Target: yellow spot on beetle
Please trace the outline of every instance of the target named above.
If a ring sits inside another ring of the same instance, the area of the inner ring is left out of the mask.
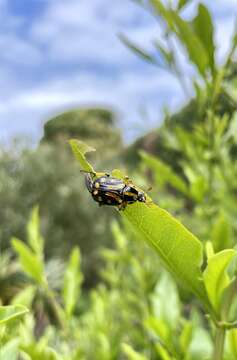
[[[97,188],[101,187],[100,186],[100,185],[97,181],[95,184],[96,189]]]
[[[97,195],[98,194],[98,190],[95,190],[93,193],[93,195]]]

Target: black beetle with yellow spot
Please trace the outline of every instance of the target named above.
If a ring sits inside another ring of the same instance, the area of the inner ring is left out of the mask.
[[[104,174],[103,176],[97,177],[92,173],[87,173],[85,180],[88,191],[90,192],[94,200],[99,203],[100,207],[102,205],[118,206],[119,210],[126,208],[127,204],[131,204],[137,201],[142,202],[146,202],[146,198],[144,192],[138,190],[132,182],[126,177],[124,180],[113,177],[108,174]]]

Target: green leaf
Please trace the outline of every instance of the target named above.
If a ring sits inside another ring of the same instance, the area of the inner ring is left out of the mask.
[[[120,34],[119,37],[122,42],[133,52],[141,58],[148,62],[149,62],[154,65],[157,65],[157,61],[156,60],[153,56],[149,54],[145,51],[136,45],[125,36],[126,35]]]
[[[11,305],[7,306],[0,306],[0,324],[4,324],[10,322],[10,321],[20,317],[22,316],[28,312],[28,310],[25,306],[19,305]]]
[[[43,273],[44,267],[43,263],[39,258],[39,257],[34,254],[32,250],[21,241],[13,237],[12,241],[12,245],[14,249],[17,253],[18,254],[21,265],[24,272],[31,277],[38,283],[42,284],[44,281],[44,271]]]
[[[78,299],[80,291],[80,286],[82,282],[83,278],[82,274],[80,270],[80,253],[79,248],[74,248],[72,251],[67,268],[65,272],[64,280],[63,295],[64,302],[66,314],[70,317],[71,316],[78,301]]]
[[[155,172],[157,182],[161,184],[161,185],[165,184],[169,184],[173,186],[176,189],[180,191],[185,194],[187,194],[188,190],[187,185],[183,179],[176,175],[176,174],[172,169],[172,168],[155,157],[143,151],[140,151],[139,154],[141,155],[142,159],[147,166]]]
[[[86,160],[85,155],[87,152],[91,152],[96,150],[83,142],[75,139],[71,139],[70,141],[69,139],[69,143],[76,159],[78,160],[83,170],[89,172],[95,173],[94,169],[93,168],[90,163]]]
[[[207,255],[207,259],[211,258],[214,254],[214,251],[213,246],[211,241],[207,241],[205,245],[206,255]]]
[[[154,8],[157,12],[166,22],[170,30],[176,34],[182,44],[186,49],[190,59],[193,63],[198,69],[201,75],[205,77],[205,72],[208,66],[208,59],[207,54],[205,48],[199,38],[194,31],[191,25],[188,21],[183,20],[175,10],[169,9],[165,8],[165,7],[160,0],[150,0],[150,1]]]
[[[164,20],[167,24],[171,31],[175,32],[175,27],[174,20],[172,15],[172,11],[166,8],[160,0],[150,0],[150,2],[154,9]]]
[[[170,328],[168,323],[158,317],[150,316],[150,317],[146,319],[145,324],[146,328],[153,334],[159,337],[160,340],[168,347],[169,347],[170,333]]]
[[[137,202],[126,207],[126,209],[121,214],[126,217],[136,230],[140,233],[149,244],[154,247],[157,252],[160,256],[168,270],[187,288],[189,289],[199,297],[211,313],[212,311],[208,299],[204,285],[201,279],[202,274],[200,268],[203,261],[203,248],[201,242],[180,223],[167,212],[157,206],[147,197],[147,203],[141,203]],[[80,155],[81,148],[77,148]]]
[[[31,213],[30,219],[27,225],[27,228],[28,242],[31,247],[38,256],[41,257],[43,253],[44,241],[41,235],[40,234],[39,225],[40,227],[39,213],[39,209],[37,205],[36,207],[34,207]]]
[[[228,341],[231,352],[233,356],[233,358],[237,358],[237,329],[233,329],[229,331],[228,332],[227,337],[228,335]]]
[[[185,6],[187,5],[190,0],[179,0],[178,4],[177,9],[180,10]]]
[[[190,185],[190,196],[198,202],[202,202],[205,195],[207,191],[208,187],[207,181],[205,177],[200,175],[196,176],[195,177],[191,182]]]
[[[138,203],[138,202],[126,207],[126,208],[122,213],[131,223],[134,227],[143,237],[147,241],[149,245],[153,246],[168,270],[172,274],[179,280],[181,284],[198,296],[206,307],[209,308],[209,303],[204,285],[201,279],[201,272],[200,267],[203,261],[203,248],[201,242],[179,222],[166,211],[160,208],[151,202],[147,203]]]
[[[223,292],[230,282],[230,280],[226,272],[226,270],[231,261],[236,254],[236,250],[228,249],[220,252],[214,255],[208,259],[208,264],[203,274],[204,283],[211,303],[216,311],[219,312],[221,303],[221,300]]]
[[[217,252],[223,250],[223,249],[231,247],[232,243],[232,233],[230,224],[226,217],[223,213],[220,213],[216,221],[213,226],[210,239],[211,239],[215,252]]]
[[[193,31],[189,23],[188,22],[183,20],[177,13],[173,12],[173,14],[174,20],[178,30],[177,29],[177,34],[180,40],[184,46],[185,46],[189,56],[190,60],[195,64],[199,71],[201,75],[205,76],[205,72],[207,68],[208,64],[208,60],[207,56],[206,51],[202,43]]]
[[[127,240],[125,235],[118,223],[117,221],[113,220],[111,223],[111,229],[117,248],[121,250],[126,249],[127,244]],[[107,250],[109,250],[108,248]]]
[[[130,345],[123,343],[122,344],[122,349],[127,358],[127,359],[132,360],[148,360],[148,358],[134,350]]]
[[[26,287],[15,295],[11,301],[11,305],[15,305],[19,304],[30,308],[32,304],[32,302],[37,290],[36,286],[28,286]]]
[[[13,339],[2,346],[0,348],[0,360],[17,360],[19,359],[18,355],[19,355],[18,351],[19,341],[18,339]]]
[[[211,359],[211,354],[213,350],[213,343],[209,332],[200,326],[194,328],[193,331],[191,345],[190,343],[189,350],[190,358],[195,360],[206,359],[206,360]]]
[[[155,316],[160,319],[163,319],[170,329],[176,329],[180,316],[180,306],[178,294],[177,290],[176,285],[171,277],[167,272],[163,272],[156,286],[151,298],[153,311]],[[167,297],[167,293],[170,295]]]
[[[191,322],[187,321],[185,321],[182,331],[180,335],[180,346],[182,350],[183,353],[185,354],[189,348],[190,344],[191,344],[193,329],[193,325]]]
[[[168,68],[172,68],[175,62],[174,55],[173,51],[167,50],[156,40],[154,43],[155,48],[159,51],[159,54],[162,58],[164,62]]]
[[[214,74],[215,70],[215,60],[214,55],[215,49],[213,37],[213,25],[211,16],[208,10],[204,5],[205,4],[199,4],[197,16],[193,19],[192,23],[194,30],[196,34],[199,38],[203,45],[209,58],[209,62],[210,68]]]
[[[158,342],[155,346],[160,358],[162,359],[160,360],[173,360],[174,358],[175,357],[171,357],[171,356],[165,348],[159,343]]]

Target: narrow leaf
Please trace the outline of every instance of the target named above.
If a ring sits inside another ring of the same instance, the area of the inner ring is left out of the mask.
[[[127,359],[132,360],[148,360],[148,358],[134,350],[130,345],[123,343],[122,344],[122,349],[127,358]]]
[[[203,45],[209,58],[209,64],[211,69],[214,74],[215,70],[215,62],[214,55],[215,49],[213,35],[213,25],[211,16],[208,10],[204,5],[205,4],[199,4],[198,10],[198,14],[197,15],[192,22],[194,30],[196,34],[199,38]]]
[[[205,72],[207,68],[208,64],[208,57],[205,48],[199,38],[194,31],[191,25],[188,21],[183,20],[175,10],[169,9],[164,6],[160,0],[150,0],[151,4],[159,15],[164,19],[168,26],[170,30],[176,34],[181,43],[186,49],[190,59],[197,68],[202,76],[205,76]]]
[[[71,139],[70,141],[69,139],[69,143],[76,159],[78,160],[83,170],[89,172],[95,173],[94,169],[93,168],[90,163],[86,160],[85,155],[87,152],[91,152],[96,150],[83,142],[75,139]]]
[[[40,226],[39,213],[39,209],[37,205],[36,207],[34,207],[31,213],[30,219],[27,225],[27,229],[28,241],[29,244],[36,254],[40,257],[42,256],[44,243],[42,236],[41,237],[39,226]]]
[[[71,316],[73,312],[77,302],[80,291],[80,286],[82,282],[82,274],[80,270],[80,252],[78,248],[74,248],[70,256],[69,262],[67,268],[65,272],[64,280],[63,297],[65,306],[66,314],[69,316]]]
[[[184,180],[180,177],[176,175],[176,174],[172,169],[172,168],[155,157],[143,151],[139,152],[145,164],[155,172],[157,182],[161,184],[161,185],[165,184],[169,184],[173,186],[176,189],[180,191],[185,194],[188,194],[188,189],[187,185]]]
[[[124,35],[122,34],[120,34],[119,37],[122,42],[133,52],[141,58],[148,62],[149,62],[152,64],[157,64],[157,62],[155,58],[144,50],[145,49],[142,49],[136,45]]]
[[[189,348],[192,338],[193,329],[193,325],[191,322],[187,321],[186,321],[183,328],[181,333],[180,336],[180,345],[183,353],[186,353]]]
[[[172,360],[175,358],[171,357],[171,356],[165,348],[159,343],[156,344],[156,349],[161,359],[162,360]]]
[[[207,258],[208,259],[209,259],[214,255],[214,251],[213,246],[211,241],[207,241],[205,245],[206,252]]]
[[[23,242],[13,237],[12,241],[12,245],[14,249],[17,253],[23,270],[24,271],[38,283],[42,283],[44,281],[43,270],[43,262],[34,254],[30,248],[26,246]]]
[[[230,349],[231,349],[231,353],[233,354],[234,358],[237,358],[237,329],[233,329],[229,331],[228,332],[228,340],[230,341],[228,341]]]
[[[0,324],[2,324],[10,322],[12,320],[22,316],[28,312],[28,310],[25,306],[19,305],[10,305],[8,306],[0,306]]]
[[[208,65],[208,59],[205,48],[204,47],[202,43],[193,31],[189,23],[188,22],[183,20],[179,15],[174,12],[173,13],[174,20],[178,30],[177,29],[177,34],[180,40],[184,46],[185,46],[188,53],[190,59],[198,69],[200,73],[204,76]]]
[[[230,280],[226,272],[228,266],[235,255],[236,251],[231,249],[227,249],[220,252],[216,254],[209,258],[207,266],[203,274],[204,283],[211,303],[216,311],[218,312],[220,307],[221,299],[224,289],[230,284]]]
[[[211,234],[211,241],[212,241],[215,252],[217,252],[227,248],[231,247],[232,243],[231,225],[226,217],[223,213],[221,213],[214,224],[213,227]]]
[[[15,305],[19,304],[30,308],[32,304],[32,302],[37,290],[36,286],[28,286],[26,287],[15,295],[11,301],[11,305]]]
[[[178,10],[180,10],[187,5],[190,0],[179,0],[178,5],[177,9],[178,7]]]

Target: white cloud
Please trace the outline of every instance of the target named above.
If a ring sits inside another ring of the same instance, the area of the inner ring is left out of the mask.
[[[128,130],[126,140],[133,138],[137,127],[143,130],[147,130],[152,126],[157,125],[157,121],[162,119],[157,114],[161,114],[162,102],[168,102],[172,108],[177,107],[183,97],[178,85],[174,79],[161,74],[156,77],[152,76],[152,70],[139,74],[129,73],[123,74],[116,79],[100,79],[94,75],[87,73],[71,78],[66,78],[62,80],[44,84],[41,88],[36,87],[28,91],[22,92],[6,101],[0,108],[0,118],[14,122],[17,128],[23,127],[32,130],[32,123],[40,124],[43,118],[46,120],[46,114],[53,113],[69,107],[76,107],[80,105],[91,104],[111,107],[119,111],[122,116],[121,125],[123,124]],[[151,113],[150,124],[143,124],[138,112],[142,106]],[[21,127],[22,116],[16,118],[13,114],[25,114],[25,124]],[[160,90],[155,96],[158,86]],[[173,84],[172,89],[170,89],[170,84]],[[91,84],[95,85],[92,88]]]
[[[36,66],[42,61],[43,57],[41,51],[33,44],[22,39],[14,35],[8,34],[0,34],[0,61],[7,61],[8,63],[21,64],[31,66]]]
[[[96,104],[108,106],[117,109],[121,115],[121,124],[126,131],[126,135],[130,139],[157,124],[162,119],[162,106],[167,105],[176,110],[184,101],[184,96],[176,80],[171,76],[137,59],[117,38],[117,33],[122,31],[130,38],[141,45],[145,44],[147,49],[151,49],[150,39],[161,38],[161,31],[154,19],[129,0],[113,0],[112,6],[108,0],[53,0],[43,1],[45,9],[23,33],[17,30],[25,21],[20,17],[9,13],[6,0],[0,0],[0,19],[8,31],[0,35],[0,96],[3,100],[0,104],[0,129],[7,133],[17,131],[29,132],[39,137],[42,130],[42,121],[55,112],[74,106]],[[212,0],[206,1],[216,18],[217,30],[218,57],[222,59],[229,45],[232,22],[236,0],[216,1],[214,6]],[[190,78],[193,73],[182,54],[181,63]],[[148,119],[144,122],[139,112],[142,107],[148,112]]]

